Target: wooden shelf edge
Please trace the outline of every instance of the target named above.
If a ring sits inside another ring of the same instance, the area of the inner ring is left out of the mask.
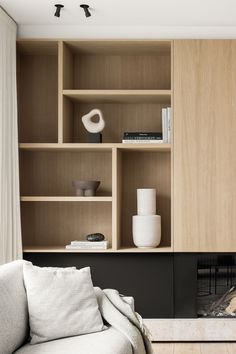
[[[87,250],[69,250],[62,246],[57,246],[59,247],[53,246],[43,247],[29,246],[25,246],[23,249],[23,253],[108,253],[113,252],[115,251],[111,248],[110,248],[103,250],[98,250],[100,249],[94,250],[89,249]]]
[[[151,248],[143,249],[134,247],[126,248],[119,249],[109,248],[105,250],[90,250],[92,249],[84,250],[68,250],[64,248],[66,247],[60,246],[50,246],[46,247],[34,246],[25,246],[23,250],[24,253],[169,253],[173,252],[173,251],[172,247],[163,247]]]
[[[114,147],[122,150],[139,151],[171,151],[171,144],[164,144],[166,143],[158,144],[151,144],[153,143],[142,144],[136,143],[138,144],[109,143],[96,144],[82,143],[25,143],[20,143],[19,146],[20,150],[37,151],[77,151],[75,150],[82,151],[111,151]]]
[[[171,246],[169,247],[165,247],[147,248],[143,248],[131,247],[127,247],[121,248],[116,251],[119,253],[164,253],[173,252],[173,248]]]
[[[141,89],[137,90],[129,89],[124,90],[122,89],[109,89],[105,90],[101,89],[64,89],[63,92],[64,95],[79,95],[77,94],[86,95],[129,95],[133,94],[142,95],[151,95],[149,94],[158,95],[171,95],[171,89],[166,89],[162,90],[158,89]]]
[[[74,89],[76,90],[70,89],[72,90],[63,90],[63,96],[67,97],[75,101],[84,102],[88,102],[92,100],[94,102],[111,102],[109,103],[115,102],[120,103],[131,102],[149,102],[166,103],[170,103],[171,99],[171,95],[172,93],[171,89],[167,90],[91,90],[80,90]]]
[[[112,197],[97,196],[91,197],[86,197],[68,196],[21,196],[20,199],[23,202],[112,202]]]

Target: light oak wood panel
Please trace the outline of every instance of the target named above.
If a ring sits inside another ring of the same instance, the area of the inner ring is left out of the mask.
[[[67,88],[72,86],[73,78],[73,58],[71,52],[63,42],[59,42],[59,70],[58,74],[59,76],[59,143],[65,142],[69,142],[73,127],[70,121],[70,119],[73,113],[73,107],[71,101],[67,98],[63,96],[63,91],[64,87]]]
[[[236,166],[236,118],[236,102],[235,98],[236,86],[236,40],[177,40],[174,44],[174,142],[173,150],[174,156],[174,250],[178,252],[232,252],[236,251],[236,190],[235,186]]]
[[[162,221],[162,239],[160,247],[171,247],[171,172],[170,155],[169,153],[147,152],[131,152],[127,151],[122,153],[122,177],[121,206],[121,234],[119,235],[121,248],[133,248],[134,246],[132,236],[132,216],[137,214],[137,195],[137,188],[156,188],[157,192],[157,214],[161,215]]]
[[[57,55],[26,55],[20,54],[18,57],[17,66],[18,96],[18,108],[19,130],[19,141],[23,142],[41,143],[58,142],[58,73]]]
[[[152,344],[154,352],[154,354],[213,354],[211,353],[218,354],[235,354],[236,352],[236,344],[234,343],[216,343],[218,342],[212,343],[196,343],[192,342],[194,343],[154,343]]]
[[[168,90],[64,90],[63,92],[64,96],[69,98],[76,102],[89,103],[146,103],[157,103],[170,104],[171,98],[171,91],[167,89]]]
[[[226,343],[226,347],[228,352],[227,354],[235,354],[236,352],[236,344],[235,342],[233,343]],[[223,352],[226,353],[226,351]]]
[[[62,134],[62,143],[68,143],[72,142],[72,138],[74,135],[75,134],[73,130],[74,128],[74,118],[73,120],[74,114],[74,109],[73,102],[68,98],[64,96],[63,97],[62,102],[63,106],[63,110],[62,129],[63,129]]]
[[[102,133],[104,143],[121,143],[124,132],[138,131],[147,132],[151,132],[162,131],[161,109],[167,105],[161,104],[138,103],[134,104],[96,104],[96,108],[99,108],[103,113],[106,124],[104,131]],[[84,127],[81,118],[85,114],[95,107],[93,103],[85,104],[74,104],[74,117],[68,117],[70,121],[74,118],[74,123],[72,131],[74,132],[72,142],[81,143],[87,143],[87,132]]]
[[[85,240],[87,234],[99,232],[104,234],[111,246],[112,238],[111,239],[112,232],[111,217],[112,209],[110,203],[100,203],[98,208],[97,203],[75,203],[73,202],[69,203],[60,202],[56,203],[52,202],[37,203],[21,203],[22,236],[24,246],[35,246],[39,247],[46,246],[50,247],[59,246],[64,246],[74,240]]]
[[[112,196],[112,159],[111,152],[37,152],[25,151],[20,153],[20,178],[21,196],[74,196],[74,190],[71,185],[73,180],[100,180],[101,184],[97,191],[98,196]]]
[[[170,55],[135,56],[120,55],[116,56],[98,55],[74,55],[74,86],[70,89],[152,89],[170,89],[171,83],[171,59]]]
[[[172,343],[152,343],[153,350],[154,354],[174,354],[174,344]],[[183,352],[182,354],[184,354]]]
[[[219,354],[223,353],[226,354],[230,354],[230,352],[228,350],[229,347],[227,346],[230,344],[222,343],[206,343],[202,344],[201,342],[200,346],[200,350],[199,353],[202,354]],[[232,346],[231,344],[231,348],[233,348]],[[198,354],[198,352],[196,353]],[[234,348],[235,350],[235,347]]]
[[[73,79],[74,74],[74,70],[73,55],[71,51],[68,46],[64,42],[63,44],[63,89],[71,89],[69,88],[73,87],[73,83],[74,77]]]
[[[122,54],[135,55],[140,55],[144,54],[153,55],[170,54],[172,41],[168,40],[133,40],[98,40],[100,39],[92,40],[85,40],[65,40],[65,45],[66,43],[73,53],[81,54],[100,55],[105,55],[103,54],[112,55],[118,55]]]

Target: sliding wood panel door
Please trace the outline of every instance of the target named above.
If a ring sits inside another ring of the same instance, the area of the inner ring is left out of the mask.
[[[175,40],[174,45],[174,116],[173,169],[173,208],[174,252],[235,252],[236,248],[236,40]]]

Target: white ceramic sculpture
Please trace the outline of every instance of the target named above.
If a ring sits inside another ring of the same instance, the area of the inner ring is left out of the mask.
[[[105,126],[105,122],[101,110],[97,109],[93,109],[87,114],[82,117],[82,121],[85,128],[89,133],[94,133],[94,134],[102,132]],[[92,118],[97,115],[99,116],[99,120],[98,122],[94,122],[93,123]]]
[[[138,189],[137,193],[138,215],[133,216],[133,240],[135,245],[139,248],[152,248],[156,247],[160,244],[161,240],[161,215],[156,215],[156,189]]]

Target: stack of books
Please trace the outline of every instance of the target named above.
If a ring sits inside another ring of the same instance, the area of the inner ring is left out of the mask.
[[[171,122],[172,116],[171,107],[167,107],[162,109],[162,126],[163,142],[166,143],[170,143],[171,141]]]
[[[145,143],[163,143],[162,134],[161,132],[125,132],[123,138],[122,143]]]
[[[67,244],[65,248],[69,250],[104,250],[108,248],[108,241],[104,240],[105,241],[79,241],[75,240],[77,241],[72,241],[68,246]]]
[[[167,107],[162,109],[162,132],[126,132],[124,133],[122,143],[142,143],[140,144],[147,143],[170,143],[171,141],[171,126],[172,114],[171,107]]]

